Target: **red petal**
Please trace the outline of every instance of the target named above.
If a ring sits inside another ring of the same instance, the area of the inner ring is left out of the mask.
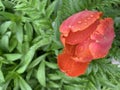
[[[114,35],[113,20],[111,18],[107,18],[103,20],[102,19],[100,25],[98,27],[95,32],[91,35],[91,39],[95,41],[89,45],[91,46],[89,46],[89,47],[92,54],[94,58],[102,58],[106,56],[109,51],[109,50],[111,47],[111,45],[113,41],[115,35]]]
[[[61,71],[65,72],[68,76],[74,77],[84,74],[89,64],[90,63],[85,63],[77,62],[72,59],[70,55],[64,53],[59,55],[58,56],[58,66],[59,66]]]
[[[97,21],[89,27],[84,30],[84,31],[70,32],[68,36],[67,38],[66,36],[66,41],[65,42],[69,44],[74,45],[82,42],[86,40],[96,29],[99,23],[99,21]]]
[[[75,52],[76,45],[73,45],[65,44],[65,47],[64,52],[73,56],[74,56]]]
[[[62,35],[60,35],[60,39],[63,45],[65,46],[65,37]]]
[[[89,49],[89,45],[91,42],[92,41],[88,40],[86,41],[85,41],[82,43],[78,45],[77,46],[75,51],[75,55],[80,59],[77,59],[81,62],[89,62],[93,59],[93,55],[92,57],[91,53]]]
[[[87,28],[97,20],[99,19],[102,14],[101,12],[94,11],[90,11],[86,10],[84,11],[79,13],[79,15],[76,19],[72,25],[71,29],[73,32],[85,30]]]
[[[75,32],[80,30],[81,31],[85,29],[95,22],[98,18],[99,19],[102,13],[100,12],[94,11],[89,11],[87,10],[74,14],[67,19],[61,24],[60,28],[60,32],[64,34],[66,37],[70,31],[71,29],[74,33]]]

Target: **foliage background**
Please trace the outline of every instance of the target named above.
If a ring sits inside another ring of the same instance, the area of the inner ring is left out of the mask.
[[[120,36],[119,38],[120,30],[120,0],[0,0],[0,90],[120,90],[120,69],[118,65],[112,64],[112,60],[120,61]],[[76,78],[72,78],[64,75],[63,73],[59,71],[57,64],[56,57],[61,51],[63,47],[59,39],[59,26],[64,19],[77,12],[81,11],[86,9],[102,11],[104,13],[104,17],[111,17],[114,19],[115,25],[114,23],[116,36],[109,54],[105,58],[93,61],[89,66],[88,70],[87,70],[86,74]]]

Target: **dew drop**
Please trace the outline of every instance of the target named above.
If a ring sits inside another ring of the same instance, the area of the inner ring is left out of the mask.
[[[93,15],[90,15],[90,17],[93,17]]]
[[[87,25],[87,23],[83,23],[86,25]]]
[[[101,41],[96,40],[96,43],[99,43]]]
[[[90,18],[91,17],[86,18],[89,20]]]
[[[71,28],[73,26],[69,25],[68,27]]]
[[[79,21],[77,22],[80,24],[83,22]]]

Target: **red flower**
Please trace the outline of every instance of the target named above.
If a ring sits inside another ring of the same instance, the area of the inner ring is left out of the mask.
[[[115,35],[114,36],[113,20],[110,18],[101,19],[102,13],[103,12],[91,11],[86,10],[75,14],[71,16],[62,23],[60,27],[61,36],[61,40],[64,46],[64,49],[62,53],[58,55],[58,62],[59,68],[69,76],[75,77],[85,73],[86,70],[89,64],[92,60],[105,57],[108,54],[109,50],[111,47],[112,42]]]

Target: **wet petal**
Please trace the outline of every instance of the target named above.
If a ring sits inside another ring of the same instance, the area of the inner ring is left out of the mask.
[[[74,56],[75,52],[76,45],[65,44],[65,47],[64,52],[66,52],[66,53],[71,55]]]
[[[92,54],[94,58],[101,58],[105,57],[108,53],[110,48],[111,48],[111,45],[113,41],[115,34],[114,35],[113,20],[111,18],[107,18],[103,20],[102,19],[100,25],[98,27],[95,32],[91,35],[91,39],[95,41],[89,45],[91,46],[89,46],[89,47]]]
[[[82,42],[86,40],[96,29],[99,23],[99,21],[97,21],[89,27],[84,30],[85,31],[71,32],[69,34],[67,38],[66,36],[66,41],[65,42],[69,44],[74,45]]]
[[[71,56],[67,54],[63,53],[63,54],[58,55],[58,65],[60,68],[60,70],[67,74],[69,76],[74,77],[84,74],[89,64],[88,62],[86,63],[77,62],[71,58]]]
[[[61,33],[60,38],[60,39],[63,45],[65,46],[65,38]]]
[[[75,22],[73,23],[71,28],[72,32],[81,31],[85,30],[87,28],[97,20],[101,17],[102,13],[100,12],[94,11],[90,11],[86,10],[80,13],[79,14],[79,15],[76,20],[77,21],[73,21]]]
[[[74,14],[67,19],[61,24],[60,28],[60,32],[66,36],[67,36],[71,29],[73,31],[71,32],[81,31],[85,29],[95,22],[95,21],[99,19],[102,14],[101,12],[94,11],[90,11],[87,10]]]
[[[85,41],[82,43],[78,45],[77,46],[75,52],[75,56],[77,56],[79,61],[82,62],[89,62],[93,59],[93,55],[92,57],[91,53],[89,49],[89,45],[91,42],[91,40],[86,40],[88,41]]]

